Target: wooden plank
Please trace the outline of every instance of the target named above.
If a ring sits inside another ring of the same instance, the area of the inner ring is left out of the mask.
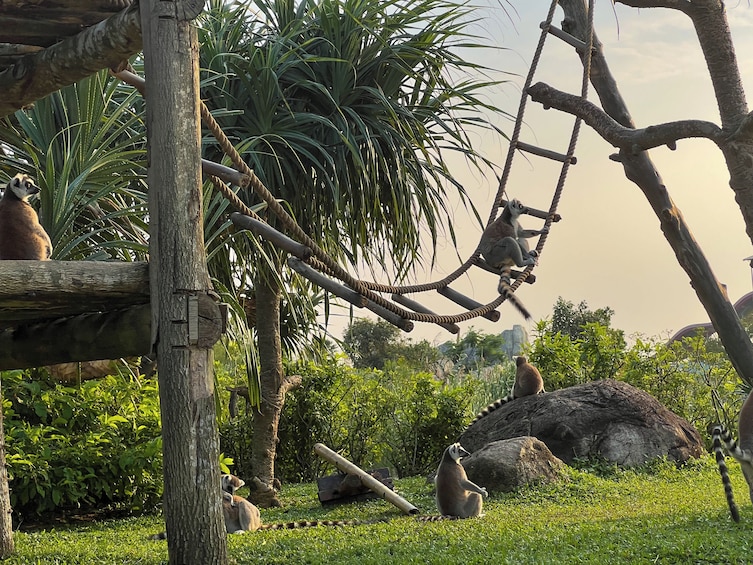
[[[460,293],[448,287],[443,287],[436,290],[440,295],[444,296],[459,305],[469,310],[473,310],[482,307],[483,304]],[[492,311],[484,315],[485,318],[495,322],[499,321],[500,317],[500,312],[496,310],[492,310]]]
[[[345,286],[326,277],[306,264],[298,258],[290,256],[287,260],[288,266],[320,287],[329,292],[337,296],[346,300],[359,308],[365,307],[369,301],[360,294]]]
[[[433,311],[419,303],[400,294],[392,294],[392,300],[397,303],[416,312],[434,315]],[[460,330],[459,326],[453,323],[439,323],[437,324],[451,333],[458,334]]]
[[[148,264],[144,262],[55,261],[27,261],[5,260],[0,262],[0,329],[14,326],[21,322],[29,322],[75,315],[91,312],[114,310],[136,305],[149,303],[149,279]]]
[[[149,304],[103,313],[94,313],[25,325],[0,331],[0,370],[21,369],[71,362],[121,358],[149,354],[151,347],[150,332],[151,310]]]
[[[332,450],[322,443],[317,443],[314,447],[315,453],[324,459],[334,464],[339,470],[351,475],[357,476],[363,484],[367,485],[370,489],[376,493],[382,498],[391,503],[407,514],[416,514],[420,511],[413,505],[405,499],[388,488],[378,480],[368,474],[356,465],[349,461]]]
[[[312,251],[309,247],[294,240],[265,223],[238,212],[234,212],[229,215],[231,220],[237,227],[250,231],[259,237],[262,237],[281,249],[295,256],[304,261],[308,260],[312,255]]]
[[[501,270],[493,267],[488,264],[483,258],[480,257],[476,260],[475,265],[489,272],[497,275],[501,275]],[[535,283],[536,277],[533,273],[529,273],[529,274],[525,281],[526,283],[531,284]],[[510,274],[512,279],[516,279],[522,275],[522,271],[518,271],[513,269]]]
[[[142,46],[139,7],[135,5],[85,29],[74,36],[70,36],[40,52],[22,57],[17,64],[0,72],[0,87],[4,91],[0,102],[0,116],[8,115],[51,93],[104,69],[114,67],[140,51]],[[22,43],[7,38],[6,43]]]

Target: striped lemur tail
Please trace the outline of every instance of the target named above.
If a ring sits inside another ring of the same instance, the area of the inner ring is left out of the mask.
[[[508,395],[495,401],[489,405],[479,412],[471,423],[472,424],[486,416],[487,416],[492,412],[498,409],[510,401],[514,400],[514,396],[512,394],[508,394]]]
[[[511,266],[507,266],[503,268],[498,285],[498,293],[506,298],[505,299],[517,309],[526,320],[530,320],[532,317],[530,313],[520,300],[518,299],[510,285],[511,283]]]
[[[739,511],[734,499],[733,491],[722,447],[722,441],[724,443],[731,454],[739,449],[735,441],[724,427],[720,425],[715,425],[712,430],[712,441],[713,449],[721,478],[724,488],[725,494],[732,519],[736,522],[740,521]]]

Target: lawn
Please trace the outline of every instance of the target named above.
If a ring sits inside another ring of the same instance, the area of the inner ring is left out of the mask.
[[[485,506],[485,516],[474,519],[425,523],[414,520],[382,500],[324,508],[317,501],[315,484],[286,486],[282,490],[283,509],[261,510],[264,523],[309,519],[347,519],[378,520],[370,524],[332,528],[321,527],[293,530],[267,531],[228,536],[229,561],[235,564],[369,564],[595,563],[753,563],[753,512],[739,466],[731,462],[731,476],[741,513],[741,524],[730,521],[719,476],[710,455],[701,461],[677,470],[670,464],[658,464],[639,471],[622,471],[602,466],[588,470],[569,470],[561,483],[492,496]],[[86,524],[43,531],[16,533],[16,554],[4,563],[18,564],[158,564],[167,562],[166,542],[147,540],[148,536],[164,529],[160,516],[153,516]],[[432,487],[423,477],[395,481],[397,491],[427,514],[435,512]]]

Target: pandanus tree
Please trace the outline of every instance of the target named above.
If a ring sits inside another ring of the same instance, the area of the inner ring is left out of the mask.
[[[448,153],[460,153],[481,170],[489,165],[472,146],[466,132],[469,126],[490,127],[482,112],[499,112],[480,99],[481,90],[489,84],[482,69],[460,56],[460,47],[480,47],[480,40],[469,33],[472,9],[467,3],[449,0],[251,0],[228,7],[220,0],[212,0],[200,31],[204,99],[256,175],[318,245],[344,264],[389,266],[396,281],[406,276],[417,264],[433,258],[438,238],[446,233],[455,241],[447,203],[450,190],[472,208],[448,164]],[[289,382],[283,373],[279,310],[286,276],[282,252],[262,242],[241,260],[247,267],[241,284],[250,286],[255,296],[261,401],[253,423],[254,446],[251,460],[257,489],[250,497],[261,505],[278,503],[273,489],[275,447],[280,413]],[[259,203],[257,195],[242,189],[240,195],[248,205]],[[267,220],[282,231],[286,229],[269,214]]]

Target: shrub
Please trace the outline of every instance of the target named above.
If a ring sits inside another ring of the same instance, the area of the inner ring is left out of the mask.
[[[121,376],[109,376],[97,381],[88,381],[73,387],[47,382],[34,373],[15,371],[3,373],[3,401],[7,464],[11,493],[11,503],[16,512],[37,514],[59,509],[86,508],[110,506],[137,512],[152,509],[160,502],[162,491],[162,462],[158,396],[156,380],[149,379],[137,380]]]
[[[391,466],[398,476],[408,476],[427,472],[436,466],[445,447],[456,439],[468,423],[476,382],[470,379],[464,384],[449,384],[441,382],[429,373],[417,373],[404,364],[387,363],[384,370],[353,369],[338,359],[330,359],[320,364],[299,365],[289,371],[304,376],[303,386],[289,393],[280,423],[276,473],[282,480],[295,481],[312,480],[325,473],[329,464],[313,455],[313,445],[320,441],[361,467]]]

